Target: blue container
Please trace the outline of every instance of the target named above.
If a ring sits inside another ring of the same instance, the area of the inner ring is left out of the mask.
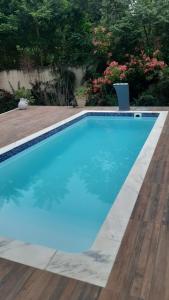
[[[119,110],[124,111],[128,111],[130,110],[129,95],[129,88],[128,83],[115,83],[117,84],[113,84],[114,88],[115,88],[118,100]]]

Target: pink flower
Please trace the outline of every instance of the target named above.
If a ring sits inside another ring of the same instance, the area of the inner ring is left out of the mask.
[[[131,58],[130,64],[132,65],[136,65],[138,63],[136,59],[135,58]]]
[[[163,68],[167,65],[163,62],[165,61],[159,61],[158,65],[162,68]]]
[[[105,83],[107,84],[111,84],[112,83],[110,79],[106,78]]]
[[[114,61],[113,60],[110,64],[111,67],[114,67],[118,66],[118,62]]]
[[[123,74],[120,74],[120,79],[122,80],[126,78],[126,77],[125,73],[121,73]]]
[[[149,61],[151,62],[146,63],[146,69],[153,70],[153,69],[158,68],[162,69],[167,65],[163,62],[165,61],[159,61],[155,58],[153,58]]]
[[[105,77],[107,75],[111,75],[112,73],[111,69],[108,67],[104,72]]]
[[[148,73],[150,71],[148,69],[144,69],[144,74]]]
[[[125,65],[119,65],[119,67],[118,67],[120,71],[126,71],[127,70],[127,66]]]
[[[149,56],[146,56],[145,61],[147,62],[151,60]]]

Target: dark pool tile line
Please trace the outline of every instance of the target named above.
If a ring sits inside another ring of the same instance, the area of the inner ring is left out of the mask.
[[[153,113],[142,113],[142,117],[158,117],[159,115],[159,113],[155,113],[151,112]]]
[[[134,113],[128,112],[130,113],[126,112],[127,113],[121,112],[89,112],[85,114],[88,116],[118,116],[116,117],[121,116],[126,116],[133,117],[134,115]]]
[[[138,113],[138,114],[141,112],[134,112],[136,113],[130,112],[89,112],[85,115],[90,116],[99,116],[97,115],[102,116],[123,116],[134,117],[134,115]],[[159,115],[159,113],[152,112],[151,114],[150,112],[146,113],[148,112],[144,113],[145,112],[141,113],[142,115],[142,117],[158,117]]]
[[[81,116],[80,116],[73,120],[69,121],[64,124],[41,135],[31,140],[8,151],[0,155],[0,162],[4,161],[11,157],[28,148],[40,142],[57,133],[68,127],[82,119],[86,117],[87,116],[86,114]]]
[[[31,140],[4,153],[0,155],[0,162],[4,161],[11,157],[28,148],[40,142],[57,133],[68,127],[82,119],[88,116],[129,116],[133,117],[134,115],[134,113],[122,112],[88,112],[76,118],[63,124],[58,127],[35,138]],[[156,117],[160,114],[156,113],[142,113],[142,116],[147,117]]]

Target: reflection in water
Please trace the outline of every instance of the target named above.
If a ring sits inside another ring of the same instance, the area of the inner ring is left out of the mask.
[[[60,133],[31,148],[1,164],[0,169],[0,235],[6,235],[11,237],[45,245],[67,251],[80,251],[88,249],[95,238],[96,233],[99,229],[130,169],[154,123],[155,119],[145,118],[138,120],[122,118],[121,120],[114,118],[97,117],[85,119]]]
[[[43,142],[38,144],[33,147],[6,161],[0,165],[0,208],[6,202],[13,201],[17,201],[22,189],[24,191],[29,189],[32,185],[41,179],[44,185],[46,183],[42,175],[42,172],[44,176],[50,168],[54,163],[58,163],[64,155],[65,151],[68,151],[72,144],[76,143],[77,138],[76,136],[77,132],[69,129],[71,128],[67,128],[64,132],[64,136],[60,133]],[[85,122],[82,126],[78,128],[78,134],[81,135],[85,129]],[[56,174],[56,165],[55,168],[54,177]],[[58,181],[54,180],[56,185],[58,186],[57,182]],[[56,177],[61,176],[59,173]],[[53,180],[51,185],[53,186]],[[64,170],[63,167],[62,165],[62,170]],[[40,146],[43,144],[43,147]],[[61,195],[62,198],[62,192]]]

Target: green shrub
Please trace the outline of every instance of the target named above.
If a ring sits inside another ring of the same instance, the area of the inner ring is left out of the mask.
[[[156,84],[152,84],[146,91],[141,94],[141,96],[134,100],[134,105],[143,106],[168,106],[169,104],[169,77],[166,77],[165,79],[164,75]]]
[[[145,94],[143,94],[137,99],[135,99],[134,104],[134,105],[139,106],[152,106],[157,105],[157,100],[153,95],[144,93]]]
[[[20,88],[17,88],[19,89],[15,91],[14,94],[14,95],[17,100],[21,100],[19,99],[24,98],[28,100],[29,102],[29,104],[33,104],[35,100],[30,89],[27,89],[24,87]]]
[[[37,105],[57,105],[59,106],[64,105],[62,106],[69,105],[76,106],[76,99],[74,94],[75,88],[75,76],[73,72],[67,69],[60,71],[57,70],[55,74],[55,78],[51,80],[47,81],[36,81],[32,83],[31,82],[32,89],[31,91],[33,96],[35,100],[34,104]]]
[[[18,100],[15,99],[14,95],[4,90],[0,89],[0,113],[2,113],[13,109],[17,107],[18,103]]]
[[[117,98],[115,94],[113,92],[113,88],[111,94],[110,92],[106,93],[102,93],[101,95],[99,94],[92,94],[92,92],[89,96],[88,100],[86,102],[86,106],[117,106]]]
[[[158,84],[154,85],[154,89],[152,90],[152,94],[156,97],[157,101],[155,105],[162,106],[168,106],[169,104],[169,78],[164,78],[164,79],[159,81]]]

